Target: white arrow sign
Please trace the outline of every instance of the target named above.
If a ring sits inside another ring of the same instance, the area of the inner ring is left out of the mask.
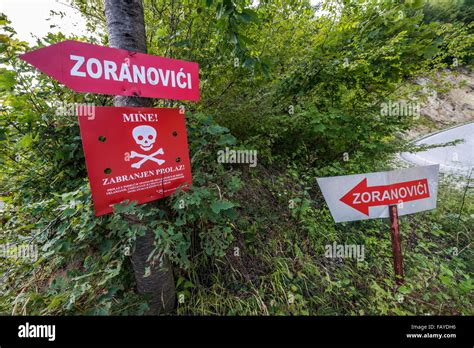
[[[340,222],[389,217],[388,206],[396,204],[398,207],[398,215],[405,215],[436,208],[436,201],[438,185],[438,177],[439,165],[419,167],[394,171],[321,178],[316,178],[335,221]]]

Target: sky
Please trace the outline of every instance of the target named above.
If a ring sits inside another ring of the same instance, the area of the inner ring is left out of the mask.
[[[28,42],[31,45],[36,42],[36,37],[43,37],[49,32],[55,33],[61,32],[67,36],[71,34],[83,35],[87,34],[85,21],[77,10],[73,8],[68,4],[68,0],[0,0],[0,12],[5,13],[11,22],[11,26],[16,30],[18,39]],[[64,12],[67,16],[63,18],[59,16],[50,16],[51,9],[57,12]],[[310,0],[312,6],[322,1],[320,0]],[[50,25],[57,25],[51,29]]]
[[[55,33],[62,32],[67,36],[71,34],[86,34],[86,28],[85,21],[81,16],[79,12],[68,5],[67,0],[0,0],[0,12],[5,13],[11,22],[11,26],[16,30],[18,38],[31,44],[36,42],[35,37],[43,37],[49,32]],[[50,16],[50,10],[61,11],[65,13],[66,17],[62,18],[59,16]],[[58,25],[51,29],[50,25]]]

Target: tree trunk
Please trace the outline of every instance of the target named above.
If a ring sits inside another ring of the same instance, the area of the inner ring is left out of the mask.
[[[150,309],[149,314],[157,314],[169,312],[175,307],[175,288],[172,270],[167,258],[163,255],[162,264],[149,262],[147,260],[154,247],[154,232],[147,228],[146,235],[137,238],[132,257],[132,262],[139,294],[150,295]],[[147,52],[144,20],[143,5],[141,0],[103,0],[109,41],[109,46],[136,52]],[[152,106],[152,100],[148,98],[116,96],[114,100],[114,106],[124,106],[147,107]],[[148,277],[144,277],[146,267],[150,267],[151,273]]]

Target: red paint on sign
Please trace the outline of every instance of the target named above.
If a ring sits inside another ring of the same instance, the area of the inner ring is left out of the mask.
[[[388,205],[417,200],[430,197],[428,182],[427,178],[423,179],[404,182],[389,185],[373,186],[368,187],[367,182],[367,178],[365,178],[339,200],[344,203],[361,212],[366,215],[369,215],[369,207],[374,206]]]
[[[139,204],[163,198],[172,194],[179,186],[186,190],[192,182],[191,172],[184,115],[177,109],[154,108],[112,107],[94,107],[95,114],[91,117],[79,116],[80,128],[95,212],[97,216],[105,214],[113,211],[112,206],[125,200],[137,200]]]
[[[166,58],[114,48],[99,46],[81,42],[69,40],[35,50],[22,55],[20,57],[40,70],[77,92],[87,92],[104,94],[197,101],[199,100],[199,76],[197,63]]]

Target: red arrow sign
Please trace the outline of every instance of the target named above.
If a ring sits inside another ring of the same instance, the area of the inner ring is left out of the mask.
[[[185,100],[199,101],[199,76],[197,63],[165,58],[146,54],[119,49],[100,46],[68,40],[24,54],[19,57],[75,91],[104,94]]]
[[[365,178],[339,200],[344,203],[361,212],[366,215],[369,215],[369,207],[375,206],[388,205],[417,200],[430,197],[428,182],[427,178],[388,185],[374,186],[367,187],[367,178]]]

